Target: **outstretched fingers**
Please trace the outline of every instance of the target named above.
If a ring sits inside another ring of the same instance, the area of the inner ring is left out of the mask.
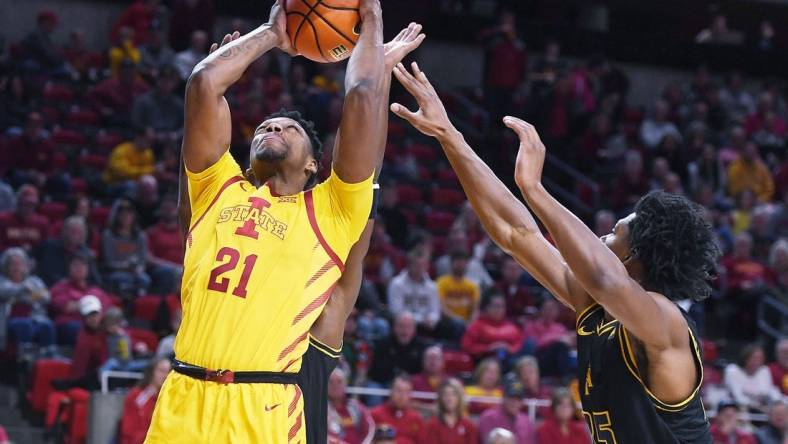
[[[412,76],[400,62],[394,69],[394,75],[398,80],[406,89],[410,93],[418,100],[423,97],[425,93],[423,85]]]

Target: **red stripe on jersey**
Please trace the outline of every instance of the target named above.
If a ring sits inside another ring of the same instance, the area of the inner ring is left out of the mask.
[[[189,230],[187,234],[190,237],[192,233],[199,223],[200,223],[211,208],[218,200],[223,192],[231,185],[240,181],[245,180],[242,176],[234,176],[229,179],[224,183],[206,209],[200,217]]]
[[[310,279],[306,282],[305,288],[307,288],[334,266],[333,258],[328,260]]]
[[[315,213],[312,192],[312,190],[309,190],[304,193],[305,203],[310,224],[318,239],[318,240],[326,252],[337,265],[342,272],[344,272],[344,264],[339,257],[328,244],[321,232],[318,225]]]
[[[291,428],[288,435],[288,442],[290,442],[296,436],[302,425],[302,419],[303,413],[299,413],[295,423]]]
[[[328,290],[319,296],[303,309],[293,320],[291,325],[294,325],[300,321],[305,317],[321,306],[326,303],[330,296],[336,285],[336,284],[330,286]]]
[[[294,385],[296,392],[296,393],[288,408],[288,417],[292,416],[297,406],[297,404],[300,399],[302,395],[302,391],[298,385]]]
[[[281,352],[277,360],[280,361],[296,348],[298,345],[308,337],[308,331],[307,331],[288,346]]]

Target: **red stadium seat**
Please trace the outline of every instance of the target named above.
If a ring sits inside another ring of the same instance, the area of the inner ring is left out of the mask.
[[[108,207],[96,207],[92,209],[90,216],[90,222],[100,228],[104,227],[109,216],[111,209]]]
[[[73,191],[78,194],[83,194],[87,193],[88,187],[86,180],[82,178],[72,178],[71,185]]]
[[[33,410],[39,413],[43,413],[46,407],[48,397],[50,393],[54,391],[51,385],[52,380],[66,377],[69,373],[71,368],[71,362],[68,360],[46,359],[40,359],[34,364],[31,387],[27,394],[27,397]]]
[[[166,297],[166,302],[170,316],[177,310],[182,310],[182,306],[180,298],[178,295],[170,295]]]
[[[433,211],[434,212],[427,213],[425,217],[424,224],[426,229],[433,233],[447,233],[451,227],[456,217],[454,214],[445,212]]]
[[[453,189],[432,189],[432,204],[444,207],[457,207],[463,204],[466,199],[465,195],[460,191]]]
[[[66,117],[67,122],[72,125],[92,127],[98,126],[101,120],[100,114],[88,109],[74,108],[70,111]]]
[[[444,354],[445,370],[448,375],[455,376],[466,377],[471,375],[474,370],[474,363],[471,356],[461,351],[448,350],[444,350]]]
[[[422,195],[422,191],[417,187],[411,185],[405,184],[398,184],[397,187],[398,198],[400,203],[404,204],[408,204],[419,203],[423,201]]]
[[[434,162],[438,157],[436,148],[432,146],[420,144],[414,144],[409,147],[410,154],[419,161],[425,163]]]
[[[57,202],[47,202],[40,205],[38,212],[48,218],[50,222],[54,222],[62,219],[65,217],[67,210],[67,205],[63,203]]]
[[[108,162],[108,157],[104,155],[94,154],[89,154],[81,157],[81,163],[86,166],[90,167],[97,170],[104,170]]]
[[[112,149],[123,142],[124,138],[120,135],[115,133],[110,133],[102,131],[97,133],[94,140],[94,144],[97,148],[101,148],[103,152],[104,151],[108,151]]]
[[[460,184],[455,172],[450,168],[445,168],[438,171],[437,176],[438,180],[445,186],[447,186],[459,189]]]
[[[52,83],[47,83],[44,88],[42,95],[43,101],[50,103],[58,103],[66,105],[72,104],[75,98],[75,93],[73,89],[67,85]]]
[[[134,311],[133,309],[134,318],[144,320],[151,322],[155,320],[158,310],[162,302],[162,298],[158,296],[145,296],[137,298],[134,302]]]
[[[62,129],[56,129],[52,134],[52,141],[57,144],[64,145],[80,146],[85,145],[87,141],[84,135],[79,132],[74,130]]]
[[[127,331],[132,342],[132,344],[143,343],[147,346],[150,351],[155,351],[157,347],[158,343],[158,337],[154,333],[150,331],[145,329],[135,328],[127,328]]]

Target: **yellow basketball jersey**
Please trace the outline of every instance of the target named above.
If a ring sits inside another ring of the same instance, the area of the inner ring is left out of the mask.
[[[358,239],[367,221],[372,203],[372,178],[357,184],[345,184],[333,172],[328,179],[311,190],[290,196],[279,196],[266,185],[258,189],[244,178],[238,165],[227,151],[217,163],[200,173],[187,172],[192,215],[185,256],[182,289],[183,318],[174,346],[177,359],[213,370],[299,372],[300,358],[307,349],[309,329],[322,310],[343,270],[343,264],[351,247]]]

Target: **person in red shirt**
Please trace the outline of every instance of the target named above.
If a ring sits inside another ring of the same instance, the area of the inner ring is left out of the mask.
[[[17,204],[16,211],[0,214],[0,251],[13,247],[22,247],[29,251],[47,237],[49,220],[36,212],[39,204],[39,194],[37,188],[31,185],[24,185],[17,191]]]
[[[179,284],[183,268],[184,246],[178,222],[178,215],[177,198],[173,196],[166,196],[162,200],[159,210],[159,222],[148,229],[146,234],[149,254],[149,273],[153,281],[152,292],[159,294],[169,294],[175,292]]]
[[[348,398],[346,393],[347,383],[347,376],[341,368],[336,368],[329,377],[327,395],[329,400],[328,411],[328,432],[332,438],[348,444],[359,444],[369,442],[375,432],[375,423],[366,407],[356,399]]]
[[[769,368],[772,375],[773,382],[776,387],[780,388],[784,395],[788,395],[788,338],[784,338],[777,342],[775,349],[776,362],[769,364]]]
[[[424,352],[423,359],[423,369],[421,373],[413,376],[411,380],[413,389],[418,392],[429,392],[433,393],[437,392],[440,385],[445,381],[446,377],[444,370],[444,362],[443,351],[441,347],[437,345],[429,346]]]
[[[432,444],[478,444],[478,432],[476,426],[465,414],[465,407],[462,383],[455,379],[450,379],[442,383],[438,391],[438,413],[429,420],[426,426],[426,434]]]
[[[526,323],[523,332],[528,341],[535,347],[535,354],[545,375],[561,377],[568,374],[570,367],[569,349],[575,345],[575,333],[570,331],[557,320],[560,312],[560,305],[554,298],[548,298],[543,301],[538,318]]]
[[[54,164],[55,147],[44,127],[44,121],[42,115],[37,112],[28,113],[26,124],[22,133],[8,141],[8,151],[10,155],[10,164],[3,167],[13,166],[9,173],[13,183],[31,182],[41,187],[46,179],[46,174],[52,172]]]
[[[714,444],[757,444],[756,438],[744,428],[739,426],[739,408],[737,404],[731,401],[724,401],[719,404],[716,416],[710,430]]]
[[[124,403],[123,415],[120,422],[118,444],[142,444],[145,439],[152,417],[158,394],[171,368],[170,360],[166,358],[160,358],[153,361],[146,370],[143,378],[138,385],[133,388],[127,393]]]
[[[516,361],[513,372],[516,378],[522,385],[525,398],[545,400],[551,400],[553,391],[551,387],[541,382],[539,363],[535,357],[531,356],[523,356]],[[536,413],[538,418],[548,418],[552,416],[552,410],[546,406],[544,407],[538,407]]]
[[[556,390],[552,399],[552,417],[544,421],[541,426],[537,429],[537,439],[539,444],[591,444],[591,440],[587,426],[581,422],[576,420],[576,409],[574,401],[570,393],[567,389],[562,388]]]
[[[129,59],[124,59],[120,64],[117,76],[108,78],[95,86],[89,94],[93,104],[110,123],[116,125],[128,125],[131,121],[131,111],[135,98],[147,92],[150,88],[138,75],[135,63]]]
[[[741,232],[735,237],[732,253],[722,258],[721,264],[725,272],[725,280],[727,287],[724,297],[734,308],[728,321],[728,335],[733,337],[748,338],[752,337],[753,332],[757,331],[756,325],[756,308],[763,291],[771,279],[770,270],[763,264],[755,259],[752,254],[753,246],[752,236],[747,232]]]
[[[521,350],[523,335],[521,329],[514,323],[506,319],[506,304],[504,296],[496,290],[490,290],[482,300],[482,314],[469,325],[461,341],[461,349],[477,359],[491,355],[497,355],[500,359],[505,359]]]
[[[391,396],[388,402],[372,410],[372,416],[377,426],[388,425],[396,430],[396,444],[418,444],[424,442],[424,420],[418,412],[410,407],[412,386],[409,376],[401,375],[395,378],[392,384],[391,391]]]
[[[68,266],[68,276],[53,286],[50,291],[51,295],[51,304],[59,339],[63,344],[74,345],[82,325],[83,317],[80,313],[80,300],[89,295],[96,296],[104,309],[114,305],[112,299],[99,287],[89,284],[88,280],[89,274],[89,258],[80,254],[75,254],[70,259]]]
[[[120,29],[126,27],[131,28],[134,32],[134,44],[141,45],[148,42],[149,31],[154,20],[160,0],[137,0],[128,6],[117,20],[113,26],[110,37],[113,42],[117,42],[119,37]]]
[[[519,38],[516,26],[516,17],[512,12],[506,11],[501,14],[498,25],[491,29],[484,31],[480,34],[480,40],[486,45],[485,64],[486,68],[485,77],[486,92],[490,109],[495,109],[497,114],[504,115],[511,111],[513,99],[517,90],[525,79],[528,58],[524,42]]]
[[[102,306],[100,301],[96,296],[88,295],[79,300],[79,309],[83,319],[83,328],[79,332],[73,354],[71,371],[69,376],[71,386],[77,386],[88,389],[98,388],[98,378],[97,372],[101,365],[107,360],[108,356],[106,335],[101,328],[102,312]]]

